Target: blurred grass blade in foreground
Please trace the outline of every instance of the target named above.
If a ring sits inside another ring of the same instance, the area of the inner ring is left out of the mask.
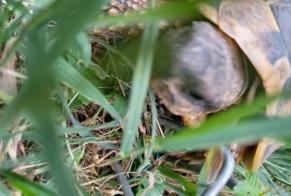
[[[291,122],[290,117],[282,118],[277,118],[271,119],[267,117],[262,117],[256,118],[256,115],[263,115],[266,105],[275,99],[275,97],[259,97],[250,104],[243,104],[232,108],[228,110],[212,116],[198,128],[185,128],[179,131],[175,134],[162,139],[162,138],[157,139],[156,148],[158,150],[184,150],[186,149],[191,150],[204,149],[226,143],[230,143],[235,141],[244,142],[253,142],[264,137],[278,137],[278,138],[290,135],[291,137]]]
[[[149,84],[153,61],[156,41],[159,33],[159,27],[157,21],[152,21],[147,23],[146,23],[139,52],[137,61],[137,65],[134,71],[132,88],[131,93],[129,106],[128,111],[128,118],[125,129],[125,132],[122,139],[121,150],[121,155],[131,151],[132,145],[134,144],[137,133],[137,129],[143,109],[144,103],[148,88]]]
[[[27,65],[28,80],[24,83],[21,91],[11,103],[3,115],[1,121],[1,131],[6,130],[11,123],[13,119],[17,116],[19,111],[25,109],[31,116],[34,120],[35,124],[38,129],[41,140],[40,142],[45,149],[44,154],[48,159],[50,167],[50,172],[54,178],[55,185],[60,195],[77,195],[72,179],[65,169],[62,160],[61,150],[56,136],[56,132],[52,115],[52,109],[49,97],[53,88],[52,81],[55,76],[53,66],[55,62],[77,34],[78,32],[82,30],[92,17],[99,11],[103,1],[89,0],[85,3],[81,0],[67,1],[56,1],[43,10],[32,18],[31,24],[31,28],[25,29],[22,35],[26,42],[26,47],[24,53],[28,66]],[[56,24],[52,30],[49,39],[47,39],[45,31],[48,20],[54,20]]]
[[[196,150],[205,149],[223,144],[227,144],[235,142],[254,142],[262,138],[267,137],[282,139],[282,138],[291,136],[291,121],[289,116],[288,118],[284,118],[270,119],[266,118],[260,119],[254,119],[241,122],[234,124],[230,124],[218,125],[213,127],[203,128],[187,128],[176,134],[168,137],[164,139],[160,139],[157,141],[156,150],[160,151],[177,150]]]
[[[44,196],[52,196],[57,194],[41,185],[29,180],[22,176],[12,172],[8,171],[0,171],[1,175],[5,176],[10,184],[15,188],[19,190],[23,194],[29,196],[35,196],[39,195]]]

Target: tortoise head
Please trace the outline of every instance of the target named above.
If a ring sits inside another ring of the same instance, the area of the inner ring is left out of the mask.
[[[237,46],[228,38],[222,33],[210,24],[205,22],[193,22],[192,27],[185,27],[181,29],[173,29],[161,36],[158,47],[152,83],[151,86],[164,104],[173,114],[181,116],[187,119],[200,119],[207,114],[224,108],[234,103],[239,98],[243,91],[245,86],[245,77],[243,65]]]

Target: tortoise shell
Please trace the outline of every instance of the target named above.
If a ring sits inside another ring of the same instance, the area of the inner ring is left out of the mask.
[[[267,1],[259,0],[222,0],[216,7],[202,3],[201,8],[202,12],[225,33],[236,41],[236,42],[252,63],[262,80],[267,95],[290,91],[291,72],[290,61],[291,41],[290,37],[291,31],[291,27],[289,24],[289,19],[291,15],[291,6],[290,1],[286,0]],[[257,169],[270,154],[280,147],[280,144],[270,139],[263,139],[257,146],[253,152],[247,154],[247,159],[250,160],[245,163],[253,170]],[[290,100],[276,101],[268,106],[266,113],[270,116],[281,116],[290,115],[291,111],[291,101]],[[251,159],[249,156],[253,156]]]

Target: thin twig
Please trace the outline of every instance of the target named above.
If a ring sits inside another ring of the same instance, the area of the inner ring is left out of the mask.
[[[130,186],[127,179],[123,173],[125,172],[123,172],[121,167],[117,161],[116,161],[112,163],[112,166],[117,175],[116,177],[119,182],[122,186],[122,190],[123,190],[125,196],[134,196],[134,195]]]

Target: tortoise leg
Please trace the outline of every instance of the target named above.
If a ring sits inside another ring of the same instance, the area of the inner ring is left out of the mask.
[[[208,150],[206,157],[205,165],[206,169],[206,182],[209,184],[213,183],[214,181],[217,177],[222,167],[223,163],[223,152],[221,147],[216,147],[218,148],[213,148]]]
[[[250,166],[253,171],[259,168],[266,159],[275,151],[282,146],[281,145],[281,144],[273,140],[266,138],[265,138],[257,144],[256,149],[254,156],[254,158],[252,161],[252,165],[250,165]]]

